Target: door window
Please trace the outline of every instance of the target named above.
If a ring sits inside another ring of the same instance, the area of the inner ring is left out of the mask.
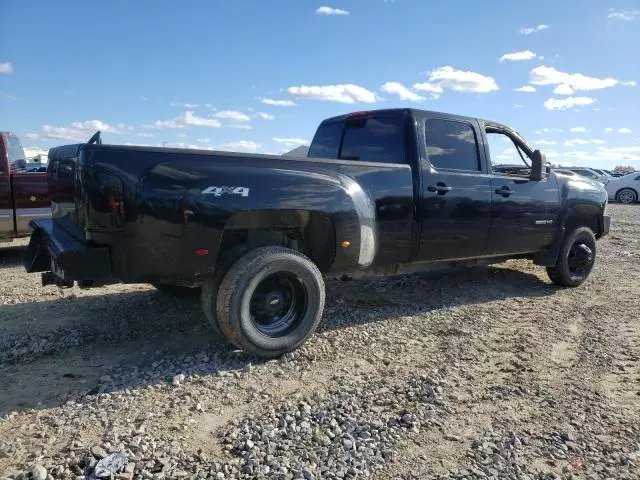
[[[481,166],[478,151],[476,134],[472,126],[468,123],[439,119],[428,119],[426,123],[426,133],[427,153],[430,163],[437,169],[475,171],[481,171]]]
[[[344,126],[344,136],[339,159],[350,160],[358,160],[385,163],[405,163],[404,150],[404,116],[390,116],[388,117],[376,117],[346,120]]]
[[[507,135],[503,133],[488,131],[486,134],[489,151],[489,155],[491,162],[491,169],[493,173],[498,173],[517,176],[529,177],[531,161],[525,151]]]

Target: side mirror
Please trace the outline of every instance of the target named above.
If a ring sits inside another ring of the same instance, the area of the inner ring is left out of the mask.
[[[545,176],[547,170],[546,166],[546,156],[539,150],[535,150],[532,155],[531,159],[532,161],[530,177],[530,180],[535,181],[541,181]]]

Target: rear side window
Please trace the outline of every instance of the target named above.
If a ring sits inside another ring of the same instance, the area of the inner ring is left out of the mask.
[[[405,163],[404,150],[404,118],[400,116],[392,117],[378,117],[349,120],[345,122],[345,129],[340,158],[346,160],[358,160],[383,163]]]
[[[341,140],[343,123],[341,122],[332,123],[321,125],[318,129],[314,137],[307,156],[311,158],[322,158],[337,159]]]
[[[426,121],[426,132],[427,154],[430,162],[436,169],[445,169],[475,171],[481,171],[481,166],[478,152],[476,135],[472,126],[467,123],[440,119],[431,119]]]

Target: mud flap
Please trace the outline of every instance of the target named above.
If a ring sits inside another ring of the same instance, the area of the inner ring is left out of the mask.
[[[555,239],[551,246],[546,249],[539,252],[534,256],[533,262],[537,265],[549,267],[555,266],[564,240],[566,230],[564,226],[561,226],[556,233]]]
[[[51,262],[44,240],[44,232],[40,229],[36,229],[32,234],[25,253],[24,262],[24,267],[28,273],[39,272],[44,272],[49,270]]]

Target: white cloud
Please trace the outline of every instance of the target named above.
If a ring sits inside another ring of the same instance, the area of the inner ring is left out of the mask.
[[[530,34],[542,31],[548,28],[548,25],[544,24],[541,24],[535,27],[521,27],[520,29],[520,33],[524,35],[530,35]]]
[[[186,138],[187,136],[187,135],[183,133],[179,133],[176,135],[180,138]]]
[[[571,95],[575,93],[573,89],[570,85],[566,84],[560,84],[555,87],[553,91],[554,94],[563,95]]]
[[[216,112],[215,116],[216,118],[227,119],[231,120],[235,122],[246,122],[250,121],[250,117],[242,112],[231,110],[224,111]]]
[[[450,66],[444,66],[428,72],[430,84],[437,86],[444,90],[449,90],[461,92],[486,93],[500,89],[494,79],[476,72],[457,70]]]
[[[580,126],[578,127],[574,127],[569,129],[570,132],[577,133],[586,133],[587,131],[588,130],[584,127]]]
[[[221,122],[216,119],[202,117],[195,115],[193,111],[186,111],[177,117],[171,120],[158,120],[151,126],[145,124],[145,128],[168,129],[182,129],[188,126],[203,126],[217,128],[221,127]]]
[[[65,127],[55,127],[51,125],[42,125],[42,130],[44,134],[42,138],[57,140],[80,141],[84,141],[88,140],[87,132],[83,132],[76,129]]]
[[[211,143],[211,139],[207,137],[203,138],[196,139],[198,140],[196,141],[207,144]]]
[[[342,16],[349,15],[350,13],[349,11],[337,8],[333,8],[328,6],[322,6],[318,8],[317,8],[315,12],[318,15],[329,15],[329,16],[333,15]]]
[[[146,138],[150,138],[154,137],[154,134],[145,132],[141,132],[141,133],[136,134],[137,136]]]
[[[538,85],[558,85],[554,91],[557,94],[570,95],[577,91],[590,91],[613,87],[617,85],[633,86],[637,85],[635,81],[624,82],[611,77],[603,78],[592,77],[579,73],[570,73],[562,72],[552,67],[540,66],[532,69],[529,74],[531,84]]]
[[[251,125],[244,123],[231,123],[227,126],[230,128],[239,129],[249,130],[253,128]]]
[[[552,111],[555,110],[566,110],[572,108],[584,106],[592,104],[596,102],[595,99],[588,97],[580,96],[578,97],[568,97],[564,99],[548,98],[544,103],[545,108]]]
[[[615,147],[611,148],[603,147],[598,147],[596,152],[600,159],[608,161],[640,161],[640,146],[635,146],[631,147]]]
[[[219,150],[243,151],[248,152],[254,152],[263,146],[253,141],[240,140],[242,141],[230,142],[219,146]]]
[[[619,11],[614,8],[609,8],[607,18],[612,19],[616,19],[620,20],[631,21],[635,19],[640,14],[640,10],[626,11]]]
[[[629,128],[624,127],[626,128],[621,128],[616,132],[623,134],[628,134],[632,133],[632,130]]]
[[[200,107],[200,105],[195,103],[184,103],[176,102],[172,102],[171,101],[170,106],[175,107],[180,107],[190,109],[196,109]]]
[[[610,133],[614,131],[614,129],[610,127],[608,127],[604,129],[605,134],[606,133]]]
[[[538,140],[534,143],[541,145],[556,145],[557,143],[556,141],[552,140]]]
[[[124,129],[124,124],[118,124],[123,126],[119,129],[114,127],[100,120],[89,120],[82,122],[74,122],[70,125],[74,128],[79,130],[94,131],[100,130],[101,132],[108,133],[115,133],[117,134],[122,133],[120,129]]]
[[[293,146],[308,145],[309,143],[308,141],[300,138],[285,138],[275,137],[274,136],[273,141],[284,144],[289,146]]]
[[[221,124],[218,120],[214,119],[206,118],[194,115],[194,111],[186,111],[177,118],[186,125],[195,126],[204,126],[216,128],[220,128]]]
[[[80,122],[72,122],[70,127],[57,127],[50,125],[42,125],[42,134],[27,134],[27,138],[31,140],[44,139],[74,141],[86,141],[95,131],[99,130],[104,133],[118,134],[122,133],[121,129],[112,126],[100,120],[88,120]]]
[[[292,100],[277,100],[269,98],[262,98],[261,101],[263,104],[275,106],[287,107],[291,107],[296,106],[296,103]]]
[[[568,140],[563,143],[564,146],[587,145],[590,144],[598,145],[601,145],[606,143],[606,141],[599,139],[593,139],[585,140],[587,139],[575,138],[577,139]]]
[[[306,97],[311,99],[349,104],[360,102],[365,103],[376,103],[379,99],[375,93],[370,91],[363,87],[352,84],[339,84],[337,85],[311,86],[292,86],[287,89],[288,94],[299,97]]]
[[[274,116],[268,113],[262,112],[258,112],[254,115],[258,118],[265,120],[274,120],[275,118]]]
[[[535,132],[535,133],[539,135],[545,133],[559,133],[563,131],[562,129],[554,128],[543,128],[539,130]]]
[[[441,86],[427,82],[420,82],[422,83],[417,83],[412,86],[413,90],[424,92],[428,92],[431,99],[438,99],[443,91],[443,89]]]
[[[12,64],[7,62],[8,63],[0,63],[0,74],[9,74],[13,72],[14,70],[13,66]]]
[[[513,108],[522,108],[525,106],[521,104],[515,104],[514,103]]]
[[[144,125],[145,128],[168,129],[179,129],[186,128],[184,124],[180,123],[178,120],[174,119],[175,120],[168,120],[164,121],[162,120],[158,120],[152,125]]]
[[[509,61],[523,61],[530,60],[536,58],[536,54],[528,49],[523,51],[519,51],[506,54],[502,55],[499,59],[500,62]]]
[[[417,102],[424,101],[425,97],[421,96],[410,90],[399,82],[388,82],[381,86],[381,90],[387,93],[398,95],[399,99],[403,101],[408,101]]]
[[[530,93],[536,92],[536,88],[533,86],[529,85],[525,85],[523,86],[513,90],[519,92],[523,92]]]

